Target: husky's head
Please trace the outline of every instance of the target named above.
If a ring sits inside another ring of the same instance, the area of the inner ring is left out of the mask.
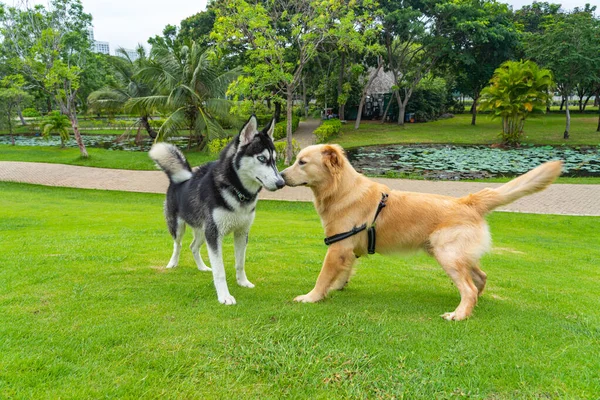
[[[244,126],[239,133],[239,142],[235,158],[235,167],[242,183],[250,189],[257,189],[261,186],[265,187],[267,190],[274,191],[285,186],[283,179],[279,173],[276,166],[276,154],[275,147],[273,143],[273,135],[276,121],[272,120],[269,125],[259,132],[257,129],[257,120],[253,114]]]

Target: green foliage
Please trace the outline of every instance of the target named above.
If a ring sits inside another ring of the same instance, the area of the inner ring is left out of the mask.
[[[445,81],[440,78],[423,79],[417,86],[407,104],[406,113],[415,113],[416,120],[419,122],[426,122],[434,120],[442,114],[446,112],[448,99],[448,92]]]
[[[64,143],[69,140],[70,136],[69,134],[70,122],[68,117],[64,115],[57,111],[53,111],[43,118],[40,124],[42,130],[42,134],[45,138],[49,138],[52,133],[58,133],[60,137],[61,141],[61,147],[64,147]]]
[[[285,154],[286,150],[287,142],[285,141],[277,141],[275,142],[274,143],[276,152],[279,156],[278,159],[281,159],[281,155]],[[292,139],[292,147],[293,157],[294,157],[300,152],[301,148],[299,144],[296,139]]]
[[[544,69],[540,69],[533,61],[523,61],[519,62],[507,61],[496,70],[489,86],[482,90],[480,105],[480,110],[491,110],[494,118],[501,118],[503,130],[501,135],[503,143],[514,145],[520,143],[523,130],[524,123],[529,114],[535,111],[545,111],[553,84],[551,71]]]
[[[220,153],[229,143],[232,139],[231,137],[227,137],[225,138],[217,138],[212,140],[208,143],[208,147],[209,153],[215,155]]]
[[[287,121],[285,118],[283,121],[279,122],[275,125],[274,135],[274,139],[277,140],[281,139],[285,137],[286,137]],[[299,125],[300,121],[300,117],[293,115],[292,118],[292,133],[296,131]]]
[[[317,139],[317,143],[325,143],[331,138],[339,134],[342,124],[339,119],[332,119],[324,121],[314,132],[314,136],[315,135]]]
[[[22,114],[24,117],[31,118],[41,117],[41,114],[37,109],[33,108],[26,108],[22,110]]]

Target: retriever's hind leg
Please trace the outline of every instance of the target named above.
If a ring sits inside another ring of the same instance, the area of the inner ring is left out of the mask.
[[[481,296],[485,288],[487,279],[487,275],[480,268],[478,264],[474,264],[476,265],[473,265],[470,272],[471,274],[472,279],[478,291],[478,296]]]
[[[170,230],[173,236],[174,242],[174,247],[172,256],[166,268],[170,269],[175,267],[178,265],[181,249],[182,238],[183,238],[185,232],[185,228],[186,224],[182,219],[178,218],[173,221],[169,221],[169,225],[174,224],[173,228],[170,225]]]
[[[444,247],[443,250],[435,250],[434,255],[437,260],[458,288],[461,298],[460,305],[452,312],[447,312],[441,316],[448,320],[462,320],[468,318],[477,302],[478,294],[478,290],[472,279],[471,270],[475,263],[467,258],[467,256],[458,249],[453,247]]]

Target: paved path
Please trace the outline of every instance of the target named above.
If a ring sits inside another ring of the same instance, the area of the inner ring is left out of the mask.
[[[135,171],[84,167],[56,164],[0,161],[0,181],[20,182],[53,186],[153,193],[165,193],[168,185],[167,177],[161,171]],[[499,209],[503,211],[549,214],[600,216],[600,185],[554,184],[543,192],[528,196]],[[396,190],[439,194],[459,197],[476,192],[486,187],[496,187],[502,185],[485,183],[387,179],[374,179]],[[292,201],[312,201],[312,192],[307,188],[301,187],[295,188],[285,187],[284,189],[274,192],[261,191],[260,199]],[[319,125],[319,121],[310,120],[302,123],[294,136],[303,147],[314,143],[313,130]]]

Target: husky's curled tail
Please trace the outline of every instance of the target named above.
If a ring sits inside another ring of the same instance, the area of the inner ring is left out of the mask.
[[[189,180],[192,176],[192,171],[190,165],[181,151],[173,145],[164,143],[158,143],[153,145],[149,153],[150,158],[166,173],[171,183],[178,184]]]

